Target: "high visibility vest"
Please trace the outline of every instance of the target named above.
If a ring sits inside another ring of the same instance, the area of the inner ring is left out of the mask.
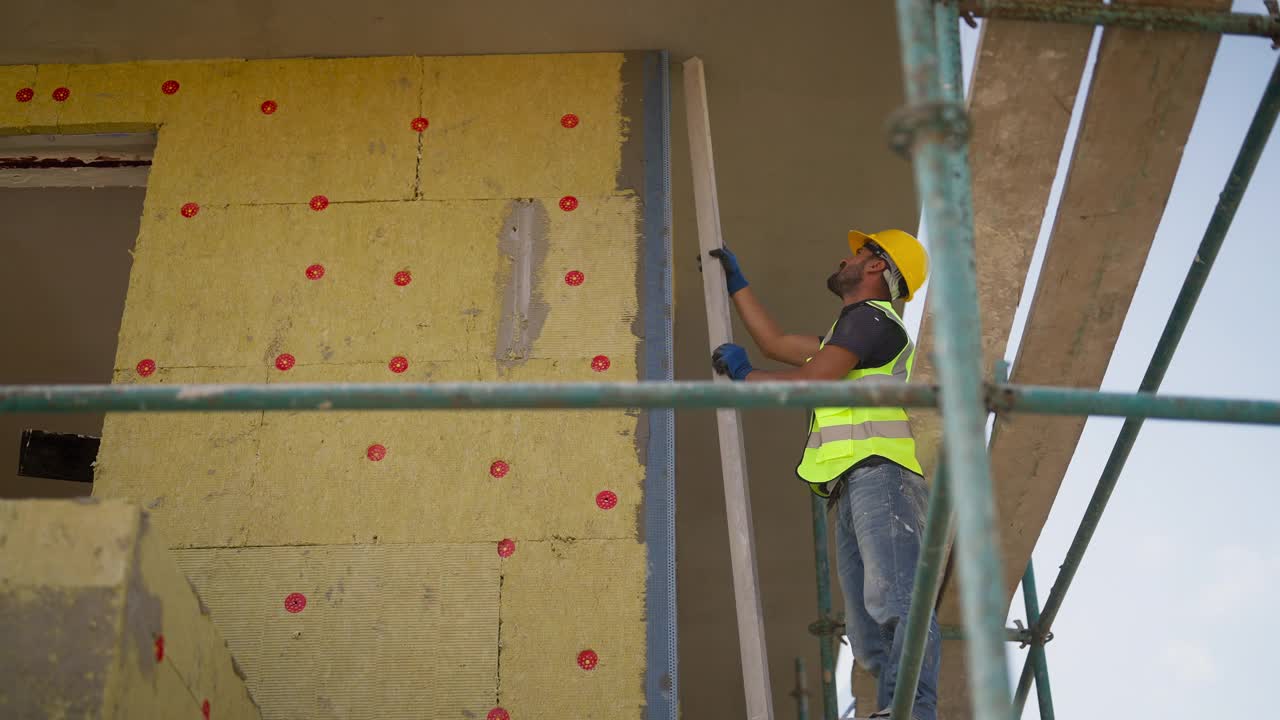
[[[919,474],[924,474],[916,456],[915,444],[905,409],[889,407],[820,407],[813,410],[810,419],[808,440],[796,472],[818,496],[825,497],[829,494],[825,485],[859,462],[871,456],[881,456]],[[885,365],[869,368],[855,368],[844,377],[846,381],[864,383],[906,383],[910,378],[914,361],[915,347],[901,319],[888,301],[867,301],[900,326],[907,335],[907,343],[900,353]],[[832,329],[819,345],[825,347],[835,327],[834,323]]]

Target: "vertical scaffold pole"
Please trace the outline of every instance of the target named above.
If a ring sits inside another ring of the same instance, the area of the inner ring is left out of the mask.
[[[1028,659],[1033,671],[1041,720],[1054,720],[1051,690],[1043,638],[1039,632],[1040,610],[1033,566],[1033,562],[1029,560],[1023,577],[1022,584],[1028,626],[1037,637],[1029,646]],[[1020,684],[1015,694],[1015,706],[1019,715],[1027,691]],[[1022,701],[1016,700],[1022,696]]]
[[[836,661],[833,637],[830,633],[830,627],[832,610],[829,555],[828,548],[828,526],[826,518],[826,507],[824,499],[811,494],[811,509],[813,530],[819,633],[821,682],[824,720],[836,720],[839,711],[836,687],[834,678]]]
[[[941,586],[948,554],[947,547],[954,525],[945,461],[938,463],[932,484],[927,518],[921,544],[920,555],[915,572],[911,603],[906,626],[891,713],[893,718],[911,718],[936,600]]]
[[[806,665],[803,657],[795,657],[796,686],[792,693],[797,705],[797,720],[808,720],[809,705],[807,681]]]
[[[939,40],[935,32],[934,3],[929,0],[897,0],[898,24],[908,105],[895,117],[894,144],[909,149],[930,239],[933,273],[930,293],[936,318],[935,341],[945,453],[957,526],[956,554],[970,675],[973,716],[979,720],[1006,720],[1011,705],[1003,643],[1005,607],[989,460],[985,440],[985,409],[970,192],[965,145],[965,115],[963,104],[944,98],[940,79]],[[939,5],[951,14],[943,47],[953,54],[958,47],[958,26],[954,5]]]

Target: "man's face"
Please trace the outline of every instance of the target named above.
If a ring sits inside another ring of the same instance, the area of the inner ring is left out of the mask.
[[[839,268],[828,277],[827,284],[828,289],[838,297],[842,298],[857,288],[863,282],[866,275],[865,269],[868,262],[879,259],[864,247],[860,247],[855,254],[840,261]]]

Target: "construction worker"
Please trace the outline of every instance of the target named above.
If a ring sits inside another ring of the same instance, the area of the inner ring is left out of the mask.
[[[927,491],[905,411],[901,408],[821,407],[810,413],[808,439],[795,472],[835,511],[839,575],[846,602],[845,626],[856,660],[878,679],[877,710],[871,717],[889,717],[925,519]],[[753,293],[734,254],[726,248],[710,251],[726,272],[728,291],[754,342],[767,357],[796,367],[778,371],[754,370],[743,347],[724,343],[713,352],[713,367],[719,373],[740,381],[846,380],[852,382],[906,383],[910,377],[916,348],[892,302],[910,300],[927,278],[927,252],[915,237],[898,229],[868,235],[854,231],[847,234],[851,253],[827,279],[827,287],[844,305],[826,336],[783,333]],[[913,712],[915,720],[936,720],[940,635],[935,616],[932,620]]]

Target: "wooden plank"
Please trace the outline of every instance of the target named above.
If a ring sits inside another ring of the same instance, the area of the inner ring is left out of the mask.
[[[1215,35],[1108,29],[1103,34],[1097,64],[1061,201],[1012,376],[1013,382],[1099,388],[1170,192],[1219,41]],[[992,450],[992,467],[1008,597],[1013,595],[1079,441],[1086,418],[1015,416],[1001,419]],[[945,719],[970,717],[962,644],[950,642],[944,646],[940,693]],[[1044,74],[1031,66],[1048,59],[1035,46],[1072,31],[1071,27],[1045,26],[1039,31],[1044,39],[997,60],[1008,73],[1024,76],[1029,84],[1043,82]],[[1005,323],[984,309],[987,362],[1000,358],[1008,337],[989,337]],[[959,593],[947,593],[939,610],[939,621],[947,625],[960,622]],[[980,249],[979,270],[983,286],[1012,282],[998,267],[986,266]],[[1163,0],[1159,3],[1226,8],[1230,3],[1220,0],[1174,3]],[[1006,23],[989,22],[983,39],[986,44]],[[989,150],[974,144],[975,170]],[[985,80],[978,78],[974,97],[983,93]],[[1000,195],[987,195],[987,203],[1001,203]],[[1034,238],[1039,222],[1026,229]],[[1041,107],[1039,114],[1047,118],[1051,108]],[[979,228],[980,237],[992,230]]]
[[[736,409],[720,409],[716,412],[724,484],[735,601],[747,715],[751,720],[773,718],[773,712],[753,528],[740,417]],[[715,268],[719,262],[706,253],[723,246],[713,158],[703,63],[695,57],[683,62],[683,77],[700,251],[705,266]],[[711,350],[732,339],[731,319],[725,276],[719,272],[702,272]],[[715,376],[716,382],[730,382],[727,378]]]

